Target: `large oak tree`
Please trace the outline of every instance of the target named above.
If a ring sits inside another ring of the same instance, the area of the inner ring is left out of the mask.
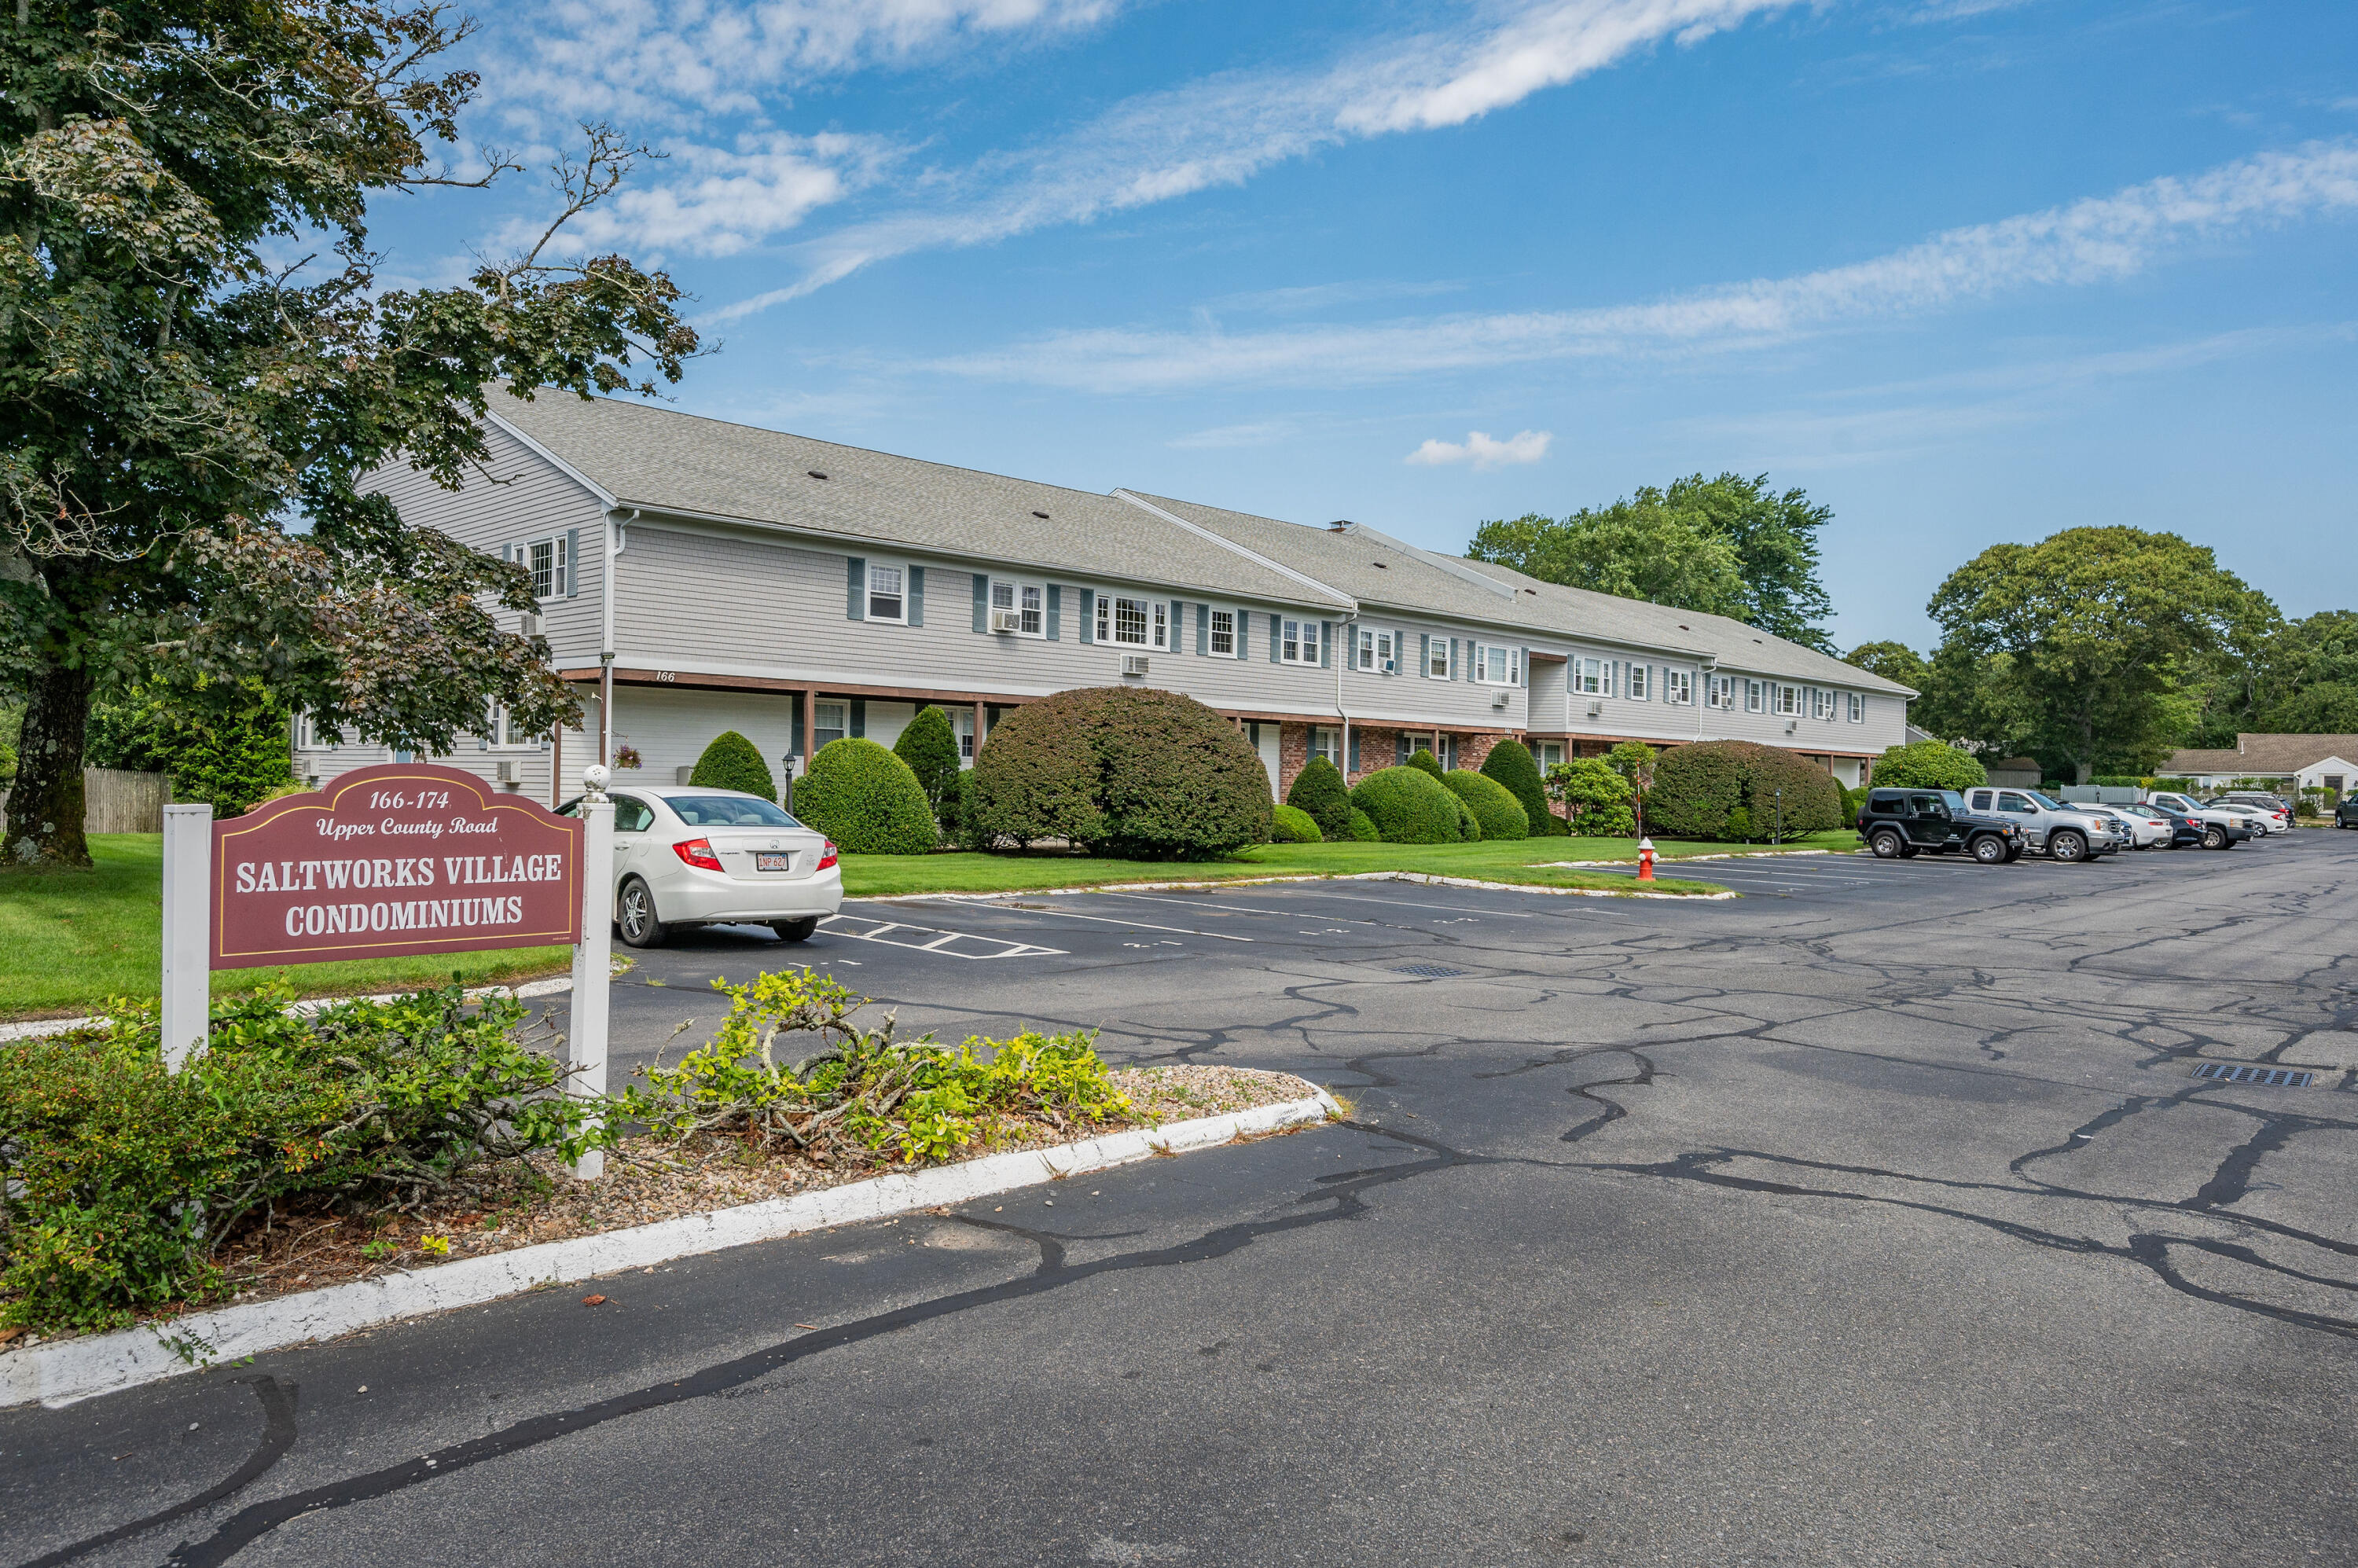
[[[86,864],[81,779],[88,708],[100,676],[130,669],[201,699],[265,689],[285,705],[390,744],[445,750],[496,700],[531,730],[578,719],[578,704],[549,669],[542,640],[497,631],[492,609],[533,604],[525,574],[432,531],[406,528],[366,476],[397,458],[454,488],[487,457],[479,420],[488,383],[585,395],[675,382],[698,346],[670,279],[620,256],[568,257],[562,224],[613,190],[639,151],[600,125],[558,169],[552,224],[536,245],[442,288],[382,287],[366,223],[373,197],[438,185],[482,186],[517,166],[493,154],[455,178],[439,162],[477,81],[439,62],[471,26],[432,3],[402,8],[319,0],[20,0],[0,17],[0,661],[26,701],[19,766],[0,850],[12,861]]]

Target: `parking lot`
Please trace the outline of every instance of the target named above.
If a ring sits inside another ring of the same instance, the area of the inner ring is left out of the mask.
[[[2358,875],[2358,838],[2308,831],[2229,852],[2146,852],[2084,866],[1834,857],[1712,864],[1737,901],[1624,900],[1357,881],[1160,892],[863,902],[806,946],[716,931],[645,956],[616,996],[623,1067],[687,1019],[716,1018],[707,981],[806,958],[943,1036],[1091,1027],[1118,1062],[1209,1061],[1299,1071],[1351,1100],[1347,1124],[1047,1186],[944,1214],[772,1243],[601,1283],[603,1308],[549,1292],[73,1407],[0,1414],[0,1561],[24,1562],[178,1508],[167,1524],[75,1555],[91,1563],[705,1562],[1871,1564],[2304,1563],[2358,1561],[2348,1461],[2358,1426],[2358,1014],[2342,897]],[[2204,1076],[2255,1065],[2309,1073],[2277,1086]]]

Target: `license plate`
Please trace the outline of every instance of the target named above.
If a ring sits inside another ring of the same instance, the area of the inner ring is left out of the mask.
[[[762,872],[788,872],[791,869],[791,854],[783,852],[755,852],[755,871]]]

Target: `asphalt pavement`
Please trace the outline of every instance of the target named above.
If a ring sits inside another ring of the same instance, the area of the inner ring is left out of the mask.
[[[2358,877],[2358,838],[2310,830],[2226,852],[2157,851],[2073,866],[1822,856],[1712,866],[1740,901],[1638,901],[1358,882],[1173,892],[866,902],[796,948],[749,931],[695,934],[642,961],[616,991],[617,1075],[711,1028],[710,979],[808,960],[944,1038],[1087,1026],[1118,1062],[1210,1061],[1299,1071],[1352,1102],[1347,1123],[1061,1183],[956,1211],[771,1243],[602,1282],[456,1313],[62,1409],[0,1411],[0,1563],[287,1563],[2339,1564],[2358,1561],[2351,1456],[2358,1432],[2358,986],[2344,915]],[[2196,1076],[2206,1065],[2311,1065],[2308,1085],[2276,1087]]]

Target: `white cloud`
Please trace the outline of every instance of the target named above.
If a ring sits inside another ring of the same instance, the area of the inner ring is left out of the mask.
[[[1063,137],[1023,153],[1000,155],[945,178],[942,195],[925,205],[853,225],[797,248],[801,276],[714,313],[716,321],[733,319],[808,294],[871,263],[922,250],[988,243],[1051,225],[1069,224],[1246,180],[1273,164],[1356,138],[1456,125],[1603,68],[1644,47],[1671,38],[1687,44],[1762,13],[1788,9],[1801,0],[1522,0],[1452,28],[1393,38],[1343,57],[1320,71],[1236,71],[1130,99]]]
[[[799,223],[811,211],[838,200],[870,181],[892,154],[885,145],[871,138],[829,134],[806,138],[771,133],[741,136],[733,150],[687,144],[651,168],[671,176],[657,183],[629,185],[577,221],[579,243],[599,247],[627,241],[654,253],[676,250],[713,256],[732,254]]]
[[[1469,464],[1477,471],[1539,461],[1545,456],[1552,438],[1552,432],[1524,430],[1502,441],[1478,430],[1469,432],[1464,444],[1428,438],[1404,460],[1408,464],[1426,466]]]
[[[1148,392],[1217,384],[1346,385],[1513,363],[1671,351],[1723,350],[1771,343],[1871,320],[1915,314],[2023,287],[2085,284],[2131,276],[2188,243],[2231,238],[2305,216],[2358,211],[2358,142],[2323,142],[2244,159],[2188,178],[2167,178],[2055,209],[1951,231],[1878,258],[1795,276],[1721,286],[1651,302],[1579,310],[1448,316],[1365,324],[1292,327],[1246,333],[1104,329],[1055,334],[1034,341],[937,362],[936,368],[981,378],[1032,382],[1103,393]]]

